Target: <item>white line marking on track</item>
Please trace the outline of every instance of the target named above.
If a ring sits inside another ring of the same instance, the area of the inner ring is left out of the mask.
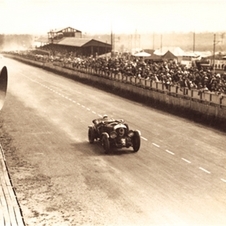
[[[77,103],[77,105],[81,105],[82,107],[88,109],[86,110],[90,111],[90,109],[79,103],[78,103],[72,99],[66,96],[65,96],[62,94],[47,86],[35,80],[28,77],[29,76],[23,76],[38,84],[59,95],[66,99],[69,99],[67,100],[74,102],[72,103]],[[201,167],[199,167],[199,169],[206,173],[211,174],[211,172]],[[180,158],[184,161],[190,164],[192,162],[184,158]],[[172,155],[174,155],[176,154],[168,150],[164,150],[168,153]],[[155,146],[159,148],[161,146],[157,145],[159,144],[151,143]],[[221,181],[225,183],[226,183],[226,179],[221,178]],[[142,139],[146,141],[149,139],[146,138],[141,136]],[[94,111],[91,112],[94,114],[96,114],[96,112]],[[99,117],[102,117],[102,115],[98,114]],[[36,153],[39,154],[44,154],[42,153]]]
[[[192,162],[184,158],[181,158],[182,160],[190,164]]]
[[[174,155],[176,154],[168,150],[165,150],[166,152],[172,155]]]
[[[209,174],[212,173],[207,170],[201,167],[199,167],[199,169]]]
[[[81,106],[80,105],[84,108],[86,108],[89,112],[90,110],[90,108],[85,107],[87,106],[82,105],[79,103],[78,103],[75,101],[72,99],[60,93],[49,87],[48,86],[41,83],[32,79],[27,76],[24,77],[26,77],[30,80],[37,83],[38,84],[57,94],[62,97],[74,103],[76,103],[78,104],[77,105]],[[96,114],[96,112],[92,111],[93,114]],[[98,114],[101,118],[103,116],[99,114]]]

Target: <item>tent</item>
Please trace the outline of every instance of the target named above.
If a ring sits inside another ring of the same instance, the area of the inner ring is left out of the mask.
[[[133,54],[133,56],[138,57],[148,57],[152,55],[146,52],[142,51],[143,52],[140,52]]]
[[[170,60],[177,59],[177,58],[171,51],[167,51],[162,57],[162,59],[166,60]]]
[[[184,55],[184,51],[179,47],[164,47],[160,49],[159,49],[154,52],[154,54],[163,56],[164,55],[169,51],[175,56],[178,57],[178,56],[182,56]]]

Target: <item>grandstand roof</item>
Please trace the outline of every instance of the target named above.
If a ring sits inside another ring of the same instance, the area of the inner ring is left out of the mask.
[[[83,38],[67,37],[65,38],[64,38],[60,41],[57,43],[60,45],[74,46],[79,47],[83,46],[84,44],[91,40],[92,39]]]
[[[88,46],[92,43],[92,44],[96,43],[109,46],[110,45],[101,41],[89,38],[79,38],[71,37],[67,37],[58,42],[58,45],[64,45],[68,46],[81,47],[85,45]]]

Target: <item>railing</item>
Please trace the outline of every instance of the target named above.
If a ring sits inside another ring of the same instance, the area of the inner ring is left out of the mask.
[[[84,67],[74,68],[71,64],[67,64],[63,62],[55,62],[51,63],[51,62],[47,63],[43,62],[35,61],[35,63],[44,65],[51,64],[54,66],[57,66],[84,73],[99,76],[108,79],[121,82],[130,84],[134,86],[140,87],[142,88],[164,93],[164,94],[174,96],[180,98],[189,99],[193,101],[199,102],[211,105],[217,105],[221,107],[226,107],[226,94],[218,94],[213,92],[207,91],[203,91],[195,89],[189,89],[184,87],[180,87],[176,85],[167,85],[161,82],[151,80],[127,75],[110,71],[109,72],[91,67]],[[21,59],[21,55],[19,58]],[[30,59],[25,59],[28,60]]]
[[[100,70],[96,73],[90,73],[92,70],[89,68],[80,68],[79,71],[85,73],[93,74],[109,79],[126,83],[146,89],[148,89],[159,92],[166,93],[164,94],[175,96],[179,98],[183,98],[190,99],[193,101],[198,101],[206,104],[219,105],[222,107],[226,107],[226,94],[218,94],[214,92],[206,91],[202,91],[195,89],[189,89],[185,87],[180,87],[176,85],[168,85],[161,82],[157,82],[152,80],[130,76],[125,75],[120,73],[106,72]],[[78,70],[74,68],[73,70]]]

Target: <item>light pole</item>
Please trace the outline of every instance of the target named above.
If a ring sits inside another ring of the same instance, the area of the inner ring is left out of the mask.
[[[213,56],[212,60],[213,70],[215,73],[215,55],[216,41],[216,34],[214,34],[213,47]]]
[[[114,54],[115,50],[115,38],[112,28],[112,23],[111,26],[111,49],[112,47],[111,52],[111,57],[115,57],[114,56],[115,52]]]
[[[213,48],[213,56],[212,60],[213,70],[215,73],[215,58],[216,46],[218,43],[223,42],[224,34],[226,33],[221,34],[221,40],[219,41],[216,40],[216,34],[214,33]]]
[[[193,32],[193,54],[195,51],[195,32]]]

